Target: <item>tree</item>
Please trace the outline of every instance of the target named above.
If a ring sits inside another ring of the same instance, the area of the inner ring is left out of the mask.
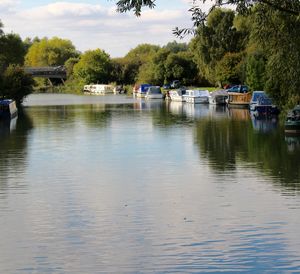
[[[294,105],[300,101],[300,92],[299,88],[300,84],[300,23],[299,16],[294,15],[268,8],[264,5],[256,5],[254,12],[254,16],[252,16],[253,24],[251,35],[252,39],[262,51],[266,59],[265,63],[264,86],[265,90],[282,106]]]
[[[3,25],[3,24],[0,19],[0,36],[4,34],[3,29],[2,31]]]
[[[27,54],[25,58],[25,64],[28,66],[56,66],[63,65],[69,58],[76,57],[79,55],[71,41],[63,39],[56,37],[51,38],[53,39],[44,38],[39,41],[35,41],[29,49]]]
[[[135,48],[129,51],[127,54],[124,58],[118,60],[119,64],[121,65],[122,77],[125,81],[122,83],[128,84],[132,84],[139,80],[140,80],[138,74],[145,69],[152,60],[153,56],[159,51],[160,47],[156,45],[146,44],[143,44],[139,45]]]
[[[257,4],[261,4],[266,6],[270,9],[282,12],[286,14],[298,16],[300,15],[300,1],[296,0],[211,0],[211,7],[208,12],[204,12],[201,8],[200,5],[208,1],[206,0],[191,0],[192,6],[189,10],[191,13],[191,18],[193,23],[192,27],[180,29],[181,28],[176,27],[173,31],[175,35],[181,37],[187,34],[195,34],[198,27],[204,23],[210,14],[212,12],[217,8],[223,7],[229,5],[236,8],[236,12],[244,14],[248,12]],[[118,12],[126,12],[132,10],[134,10],[135,15],[140,16],[143,7],[154,8],[156,0],[121,0],[116,2]]]
[[[87,51],[80,57],[80,61],[73,66],[74,77],[80,80],[85,84],[96,83],[98,82],[103,83],[107,83],[111,80],[111,76],[112,64],[110,57],[106,52],[100,49],[92,50]]]
[[[259,52],[255,52],[247,57],[246,66],[246,81],[247,85],[249,85],[252,90],[264,90],[265,84],[265,77],[266,63],[266,59],[263,54],[263,53]]]
[[[233,24],[235,16],[232,10],[215,9],[209,16],[206,24],[199,27],[196,35],[190,45],[195,57],[195,60],[201,73],[210,83],[214,84],[217,82],[216,73],[216,67],[218,63],[223,57],[227,53],[239,52],[243,50],[245,45],[245,33],[237,30]]]
[[[222,86],[225,84],[236,83],[242,83],[243,81],[243,65],[244,55],[243,51],[238,53],[226,53],[223,58],[219,61],[216,67],[216,78],[219,84]]]
[[[181,81],[184,85],[188,85],[194,83],[198,72],[196,64],[193,62],[193,58],[191,54],[188,52],[180,52],[178,53],[173,53],[169,54],[165,62],[166,76],[167,81],[171,81],[175,79],[180,79]]]
[[[5,68],[6,67],[10,64],[18,64],[23,65],[24,61],[24,58],[26,51],[25,47],[19,35],[11,33],[9,34],[5,34],[0,37],[0,46],[1,50],[0,54],[0,58],[2,61],[2,66],[3,64]]]
[[[1,97],[7,98],[10,99],[15,99],[18,104],[22,103],[23,99],[33,91],[33,87],[34,83],[32,77],[25,73],[22,67],[18,65],[9,65],[8,67],[3,74],[3,78],[2,89],[0,89],[1,93]]]

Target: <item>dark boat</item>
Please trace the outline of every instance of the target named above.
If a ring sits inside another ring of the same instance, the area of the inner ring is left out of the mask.
[[[297,105],[293,110],[289,112],[285,121],[285,132],[287,133],[296,134],[300,134],[300,105]]]
[[[0,119],[4,119],[6,118],[10,119],[16,117],[18,112],[15,101],[11,99],[0,99]]]
[[[250,103],[250,110],[253,114],[255,117],[265,115],[275,115],[279,114],[279,110],[276,105],[273,104],[272,101],[267,95],[264,91],[254,91]]]

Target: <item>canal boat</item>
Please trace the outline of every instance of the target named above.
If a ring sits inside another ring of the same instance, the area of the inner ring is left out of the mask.
[[[250,103],[251,97],[251,93],[247,92],[246,93],[232,92],[228,92],[228,97],[227,101],[228,107],[229,107],[248,108]]]
[[[186,89],[177,89],[175,90],[171,90],[168,92],[169,96],[169,98],[172,100],[170,101],[180,102],[184,102],[185,100],[184,96],[186,93]]]
[[[279,114],[279,110],[272,102],[272,101],[264,91],[254,91],[250,102],[250,110],[253,114],[255,116],[274,115],[275,115]]]
[[[198,104],[198,103],[205,104],[209,103],[209,97],[210,95],[208,90],[186,90],[186,93],[183,95],[184,99],[187,103]]]
[[[18,112],[17,106],[15,101],[11,99],[0,99],[0,119],[4,119],[6,118],[10,119],[16,117]]]
[[[136,97],[141,98],[145,98],[147,92],[149,87],[151,87],[151,85],[149,84],[141,84],[138,89],[135,95]]]
[[[92,94],[99,95],[112,94],[113,92],[113,87],[112,85],[100,84],[95,84],[90,86],[90,93]]]
[[[210,104],[219,105],[225,105],[228,98],[228,92],[225,90],[218,90],[210,93],[209,102]]]
[[[164,97],[164,95],[162,94],[160,86],[151,86],[149,87],[148,87],[145,97],[145,99],[163,99]]]
[[[298,105],[290,111],[287,116],[285,122],[285,132],[287,133],[296,134],[300,134],[300,105]]]

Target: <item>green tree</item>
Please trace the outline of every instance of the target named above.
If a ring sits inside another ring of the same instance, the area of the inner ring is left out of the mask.
[[[299,16],[293,15],[269,8],[265,5],[257,5],[253,12],[253,26],[251,34],[252,39],[263,52],[266,59],[264,79],[265,83],[264,88],[279,104],[283,106],[294,105],[300,101],[300,91],[299,89],[300,83],[300,23]]]
[[[108,83],[111,79],[112,62],[109,55],[104,51],[100,49],[92,50],[87,51],[80,57],[80,61],[73,66],[74,77],[86,84],[95,83],[99,82],[102,83]]]
[[[25,58],[25,64],[28,66],[54,66],[63,65],[69,58],[76,57],[79,55],[71,41],[63,39],[56,37],[51,38],[53,39],[44,38],[39,41],[36,41],[31,45]]]
[[[66,61],[64,65],[66,69],[67,74],[67,78],[71,77],[73,75],[73,71],[75,64],[77,64],[80,60],[80,58],[78,57],[72,57],[70,58]]]
[[[258,52],[252,54],[247,57],[246,66],[246,81],[247,85],[249,85],[252,90],[264,90],[265,82],[265,78],[266,60],[262,53]]]
[[[3,78],[2,89],[0,89],[1,95],[1,97],[17,100],[15,101],[19,104],[22,103],[23,99],[33,91],[33,88],[34,82],[31,76],[27,75],[24,71],[22,67],[18,65],[9,65],[8,67],[3,74]]]
[[[132,84],[136,82],[136,81],[140,81],[139,72],[144,73],[143,70],[146,69],[151,62],[156,53],[159,51],[160,47],[156,45],[146,44],[142,44],[140,45],[139,45],[135,48],[129,51],[125,57],[121,59],[118,60],[119,64],[122,66],[121,70],[124,81],[123,83],[128,84]]]
[[[166,76],[167,81],[170,81],[176,79],[180,79],[183,84],[185,85],[189,85],[195,82],[195,79],[198,73],[197,67],[195,63],[193,62],[193,58],[191,54],[188,52],[179,52],[177,53],[173,53],[169,54],[165,62]]]
[[[238,53],[226,53],[222,59],[217,63],[216,70],[216,78],[221,86],[225,84],[234,83],[239,83],[243,82],[243,65],[244,55],[243,51]]]
[[[200,26],[195,37],[191,42],[190,46],[195,56],[195,62],[197,63],[200,73],[214,85],[217,81],[215,70],[218,62],[222,59],[225,54],[231,52],[241,52],[244,48],[245,36],[246,34],[237,30],[233,24],[235,16],[234,12],[230,10],[216,9],[209,16],[207,20],[207,24]]]
[[[23,65],[24,61],[24,58],[26,51],[25,47],[19,35],[11,33],[9,34],[4,34],[0,36],[0,66],[2,71],[10,64],[18,64]]]

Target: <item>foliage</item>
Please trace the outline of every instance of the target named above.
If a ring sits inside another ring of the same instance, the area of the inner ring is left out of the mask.
[[[51,38],[53,39],[44,38],[39,41],[35,41],[29,49],[27,54],[25,58],[25,64],[28,66],[54,66],[63,65],[70,58],[74,57],[78,57],[79,53],[78,53],[70,40],[63,39],[56,37]]]
[[[70,58],[65,62],[64,66],[66,70],[67,74],[67,76],[68,78],[72,76],[73,74],[73,69],[76,63],[77,64],[79,62],[80,58],[78,57],[72,57]]]
[[[270,9],[263,5],[258,5],[255,9],[255,16],[253,16],[253,25],[252,38],[259,46],[263,51],[266,58],[265,81],[265,90],[278,102],[282,105],[294,104],[299,102],[300,98],[300,92],[299,88],[300,84],[300,20],[299,16],[296,16]]]
[[[24,62],[24,58],[26,51],[25,47],[19,35],[11,33],[9,34],[4,34],[0,36],[0,70],[2,71],[10,64],[18,64],[22,65]]]
[[[21,103],[26,96],[33,92],[33,86],[34,82],[31,76],[27,75],[24,71],[22,67],[18,65],[9,65],[9,66],[5,71],[3,75],[3,87],[1,91],[1,97],[12,99],[16,100],[17,103]]]
[[[229,10],[215,9],[209,16],[206,25],[200,26],[195,37],[192,41],[190,45],[194,53],[195,59],[201,74],[212,83],[216,83],[217,81],[215,70],[218,62],[222,59],[225,54],[231,52],[241,52],[244,48],[245,33],[237,30],[233,25],[234,18],[235,16],[233,11]]]
[[[246,68],[246,82],[249,87],[253,90],[264,90],[265,79],[266,61],[266,60],[262,53],[257,52],[252,54],[247,57]]]
[[[167,58],[165,64],[166,74],[165,78],[169,81],[176,79],[180,79],[180,80],[184,85],[188,85],[194,83],[197,75],[197,67],[195,63],[194,63],[192,59],[192,55],[188,52],[180,52],[176,54],[174,53],[169,54]]]
[[[87,84],[100,82],[101,83],[107,83],[111,80],[111,76],[112,64],[110,57],[106,52],[100,49],[92,50],[87,51],[80,57],[80,61],[74,65],[73,69],[75,78],[80,79],[83,83]]]
[[[238,53],[226,53],[223,58],[219,61],[216,67],[216,78],[219,82],[222,87],[224,84],[237,83],[241,83],[242,78],[244,54],[245,53],[242,52]]]
[[[113,60],[113,65],[116,70],[114,74],[114,80],[121,83],[126,84],[132,84],[139,80],[139,72],[143,73],[144,70],[148,64],[149,64],[156,53],[160,48],[159,46],[148,44],[141,44],[136,47],[128,52],[124,58],[117,58]]]
[[[184,51],[187,51],[188,49],[188,45],[185,43],[179,43],[174,40],[173,42],[170,42],[166,44],[163,48],[170,51],[171,52],[176,53]]]

